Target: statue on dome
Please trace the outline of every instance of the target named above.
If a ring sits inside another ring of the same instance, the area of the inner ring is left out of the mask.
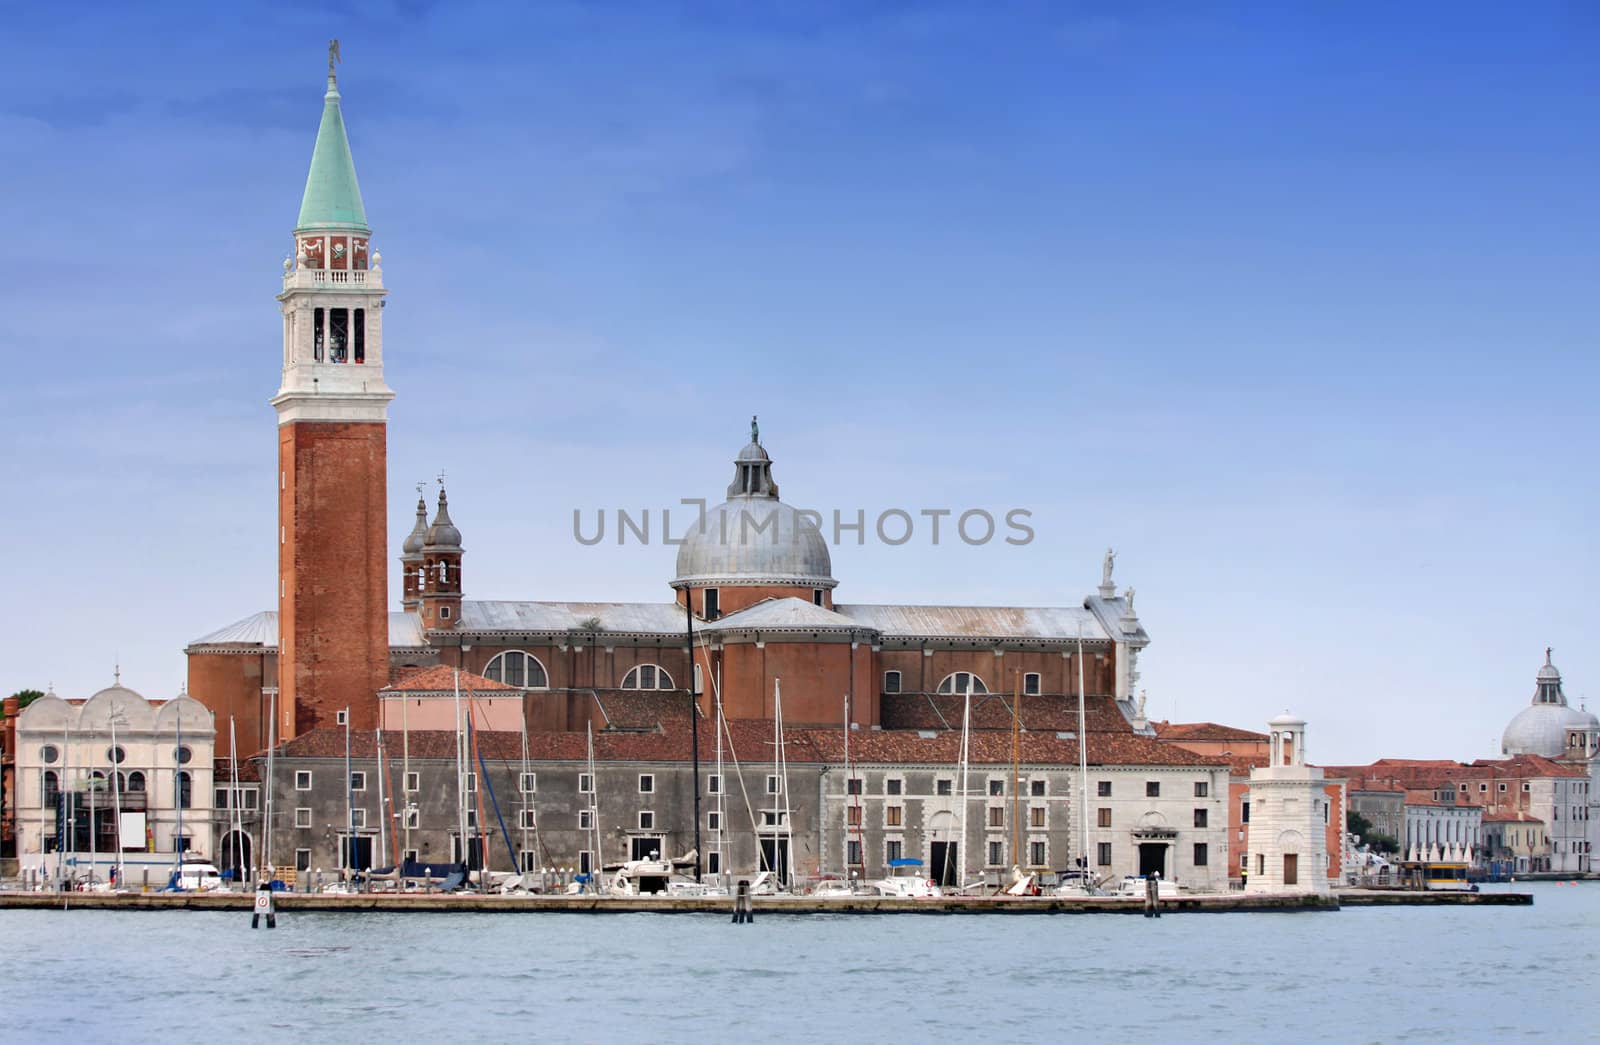
[[[1107,548],[1103,561],[1103,572],[1102,587],[1111,587],[1116,554],[1113,548]]]
[[[751,425],[751,442],[759,445],[759,430],[757,416],[752,414]]]

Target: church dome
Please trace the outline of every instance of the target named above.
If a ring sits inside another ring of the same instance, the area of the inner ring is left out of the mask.
[[[1551,650],[1547,649],[1547,659],[1536,675],[1536,691],[1531,704],[1513,717],[1503,733],[1502,750],[1506,755],[1533,754],[1554,758],[1564,755],[1568,749],[1569,730],[1593,728],[1594,715],[1568,706],[1563,692],[1561,675],[1551,661]]]
[[[461,534],[449,516],[446,491],[441,485],[438,503],[438,509],[432,524],[428,527],[424,536],[423,550],[435,552],[442,551],[461,551]]]
[[[1502,748],[1504,755],[1533,754],[1554,758],[1566,754],[1568,730],[1587,728],[1591,716],[1564,705],[1534,705],[1520,711],[1508,724],[1503,735]]]
[[[753,421],[752,438],[735,459],[736,472],[725,502],[707,509],[702,519],[693,520],[677,555],[675,587],[696,586],[784,584],[830,588],[837,585],[831,574],[831,559],[826,540],[814,520],[778,499],[778,488],[771,475],[771,459],[759,442]]]
[[[413,529],[404,540],[402,546],[403,557],[420,559],[427,535],[428,526],[425,501],[419,494],[416,512],[416,519]]]

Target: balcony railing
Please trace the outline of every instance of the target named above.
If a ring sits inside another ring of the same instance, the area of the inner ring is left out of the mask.
[[[284,275],[284,289],[344,289],[350,287],[381,286],[380,270],[347,269],[303,268],[290,271]]]

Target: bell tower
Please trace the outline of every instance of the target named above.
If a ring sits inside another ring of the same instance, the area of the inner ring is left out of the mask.
[[[385,297],[379,255],[369,249],[370,235],[345,128],[335,70],[340,50],[331,42],[324,107],[294,235],[294,256],[286,261],[279,301],[283,319],[282,385],[271,401],[278,416],[280,553],[279,558],[279,737],[288,738],[321,726],[335,726],[337,710],[350,708],[352,728],[369,729],[377,725],[377,691],[388,683],[386,532],[386,422],[388,401],[395,396],[383,379],[382,312]]]

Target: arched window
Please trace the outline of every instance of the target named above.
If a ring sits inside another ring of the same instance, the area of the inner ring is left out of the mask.
[[[941,694],[965,694],[968,690],[970,682],[971,691],[980,695],[988,692],[986,685],[982,679],[974,674],[962,671],[950,674],[939,684],[937,692]]]
[[[127,782],[127,788],[128,792],[143,793],[146,789],[146,779],[143,771],[134,771],[128,775]]]
[[[649,689],[668,690],[674,688],[673,681],[665,669],[653,664],[642,664],[631,669],[623,678],[621,689]]]
[[[180,771],[177,775],[178,792],[177,797],[177,806],[181,809],[188,809],[192,807],[192,781],[191,774],[187,771]]]
[[[544,666],[535,656],[522,651],[513,650],[502,653],[491,659],[483,672],[484,677],[521,688],[547,688],[548,680]]]
[[[43,805],[50,806],[57,804],[60,792],[59,785],[59,776],[55,770],[46,770],[43,775],[42,787],[43,793]]]

